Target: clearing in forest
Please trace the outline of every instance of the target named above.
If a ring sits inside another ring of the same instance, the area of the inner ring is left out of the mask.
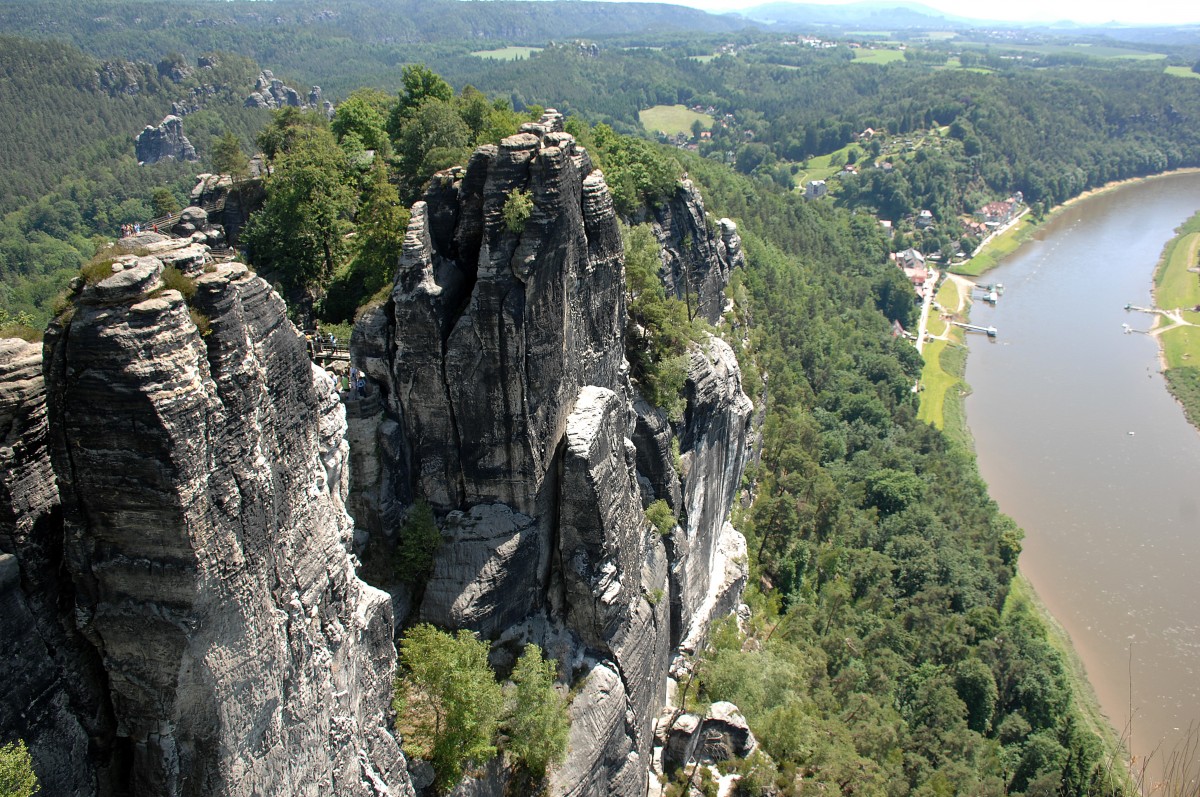
[[[521,60],[529,58],[533,53],[540,52],[543,48],[539,47],[523,46],[510,46],[507,47],[489,50],[474,51],[470,54],[477,57],[488,59],[512,61],[510,60]]]
[[[905,52],[897,49],[855,49],[854,54],[856,63],[886,64],[905,60]]]
[[[706,129],[711,129],[713,122],[712,116],[691,110],[681,104],[675,105],[658,105],[639,112],[639,118],[644,128],[650,132],[661,132],[671,135],[691,132],[693,122],[699,120]]]

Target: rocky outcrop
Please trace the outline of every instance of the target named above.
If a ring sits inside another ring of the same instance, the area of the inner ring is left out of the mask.
[[[724,312],[725,303],[724,290],[729,281],[731,270],[744,264],[740,238],[734,221],[724,219],[714,222],[706,215],[702,199],[691,180],[681,180],[673,197],[654,208],[652,225],[662,249],[664,285],[668,291],[687,303],[691,314],[715,324]]]
[[[252,108],[275,109],[287,107],[320,109],[327,114],[331,114],[333,109],[331,103],[322,100],[321,88],[313,85],[307,95],[303,95],[295,89],[285,85],[282,80],[275,78],[271,70],[263,70],[258,76],[254,89],[244,102],[245,107]]]
[[[757,748],[757,742],[747,722],[736,705],[725,701],[719,701],[711,704],[703,717],[688,712],[677,717],[667,732],[663,754],[664,762],[669,770],[697,761],[711,763],[746,757]]]
[[[148,165],[164,161],[198,161],[198,156],[194,147],[184,134],[181,117],[168,114],[157,127],[148,124],[135,140],[135,156],[140,165]]]
[[[62,578],[62,514],[47,445],[46,395],[43,382],[41,345],[13,339],[0,339],[0,638],[5,642],[0,648],[0,742],[20,738],[27,742],[44,794],[92,796],[112,778],[109,768],[113,722],[96,653],[75,630],[72,613],[73,596],[69,580]]]
[[[209,174],[198,175],[198,183],[192,190],[190,198],[191,205],[210,209],[207,218],[207,231],[220,230],[222,243],[229,246],[237,246],[241,231],[254,211],[260,209],[265,201],[265,190],[261,178],[266,172],[261,156],[250,159],[249,178],[235,183],[229,175]]]
[[[552,794],[644,795],[653,749],[652,719],[664,702],[672,643],[736,599],[744,579],[744,541],[726,522],[741,473],[749,407],[731,351],[715,340],[696,350],[689,379],[689,406],[679,474],[669,419],[635,395],[624,356],[625,299],[622,246],[605,179],[552,112],[495,146],[479,147],[466,166],[436,174],[422,201],[414,204],[391,296],[359,318],[351,345],[353,362],[370,377],[367,398],[351,402],[350,436],[358,449],[350,499],[359,533],[396,539],[406,508],[416,500],[428,501],[440,519],[444,543],[415,611],[417,618],[448,627],[472,629],[501,642],[537,641],[572,674],[575,690],[568,758],[553,774]],[[646,521],[643,507],[663,497],[681,517],[680,527],[666,540]],[[532,207],[522,226],[506,223],[504,209],[514,195],[528,196]],[[718,235],[706,250],[714,257],[729,248]],[[686,214],[705,228],[703,209],[687,208]],[[718,277],[729,263],[707,267]]]
[[[607,652],[615,662],[625,694],[626,712],[621,730],[599,746],[597,738],[569,751],[588,760],[600,746],[610,761],[604,766],[594,766],[563,791],[575,795],[643,794],[653,744],[652,721],[664,699],[668,658],[669,616],[665,602],[659,599],[667,588],[667,560],[662,541],[644,517],[637,487],[633,444],[622,436],[628,422],[627,401],[608,389],[591,386],[582,389],[567,426],[559,516],[558,569],[562,579],[564,613],[567,626],[580,636],[590,650]]]
[[[702,644],[710,621],[735,610],[748,574],[745,540],[728,522],[747,460],[753,404],[742,390],[740,370],[733,350],[723,341],[710,335],[705,343],[691,349],[686,387],[687,402],[680,446],[684,488],[681,526],[668,538],[672,572],[672,628],[682,636],[671,640],[686,652],[695,652]]]
[[[303,338],[286,318],[284,303],[267,284],[239,264],[224,264],[198,277],[192,309],[177,291],[162,290],[159,259],[141,256],[107,279],[77,289],[74,309],[48,330],[46,367],[53,463],[62,494],[66,564],[75,590],[75,622],[102,662],[116,722],[117,746],[128,752],[129,788],[134,795],[412,795],[403,757],[386,725],[395,654],[389,597],[357,580],[349,551],[351,524],[344,507],[347,471],[344,415],[331,378],[308,362]],[[195,320],[208,321],[204,336]]]

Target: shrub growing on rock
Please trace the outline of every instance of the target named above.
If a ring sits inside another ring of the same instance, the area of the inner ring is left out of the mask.
[[[555,662],[544,660],[541,649],[537,645],[528,644],[516,664],[511,677],[515,685],[505,725],[508,739],[506,749],[510,756],[534,778],[543,778],[548,766],[562,760],[566,752],[569,727],[566,701],[555,688]]]
[[[495,739],[503,708],[503,693],[488,665],[488,645],[469,631],[461,630],[454,637],[425,623],[409,629],[400,643],[400,658],[403,669],[395,684],[396,729],[403,736],[405,754],[430,761],[435,773],[435,786],[441,791],[448,791],[460,780],[466,768],[482,762],[496,754]]]

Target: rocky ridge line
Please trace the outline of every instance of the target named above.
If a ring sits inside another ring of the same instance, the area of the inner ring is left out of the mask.
[[[624,256],[611,196],[587,152],[562,130],[560,115],[552,112],[495,146],[480,147],[464,167],[436,174],[423,200],[414,205],[391,297],[359,319],[352,342],[352,358],[369,376],[368,397],[349,406],[354,478],[350,502],[361,535],[396,539],[408,504],[428,500],[439,516],[445,544],[420,595],[395,585],[399,613],[452,628],[469,627],[496,641],[494,656],[533,640],[554,657],[577,690],[567,761],[552,775],[552,794],[644,795],[654,753],[653,720],[663,705],[672,650],[684,637],[699,645],[713,615],[735,608],[745,581],[745,542],[726,520],[745,462],[750,411],[731,350],[716,338],[696,348],[689,373],[689,407],[679,475],[673,463],[670,422],[636,396],[624,357]],[[682,518],[679,527],[664,539],[645,521],[644,505],[661,496]],[[522,229],[510,229],[502,213],[513,192],[528,192],[533,208]],[[723,263],[706,263],[720,300],[730,261],[740,253],[731,221]],[[705,220],[698,194],[680,186],[688,218]]]

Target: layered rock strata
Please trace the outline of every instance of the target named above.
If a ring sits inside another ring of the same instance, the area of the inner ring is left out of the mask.
[[[724,290],[732,270],[745,264],[736,224],[726,217],[716,221],[706,214],[701,196],[691,181],[687,179],[681,181],[672,197],[654,208],[652,225],[662,250],[664,285],[668,291],[687,303],[690,315],[700,317],[715,325],[725,309]]]
[[[403,757],[387,727],[387,707],[395,659],[389,598],[356,578],[348,549],[352,525],[344,509],[347,471],[344,415],[331,378],[307,361],[303,339],[286,318],[284,304],[268,285],[239,264],[220,265],[199,276],[191,309],[177,291],[162,290],[159,259],[142,256],[95,285],[78,285],[74,311],[50,327],[46,343],[52,460],[61,490],[65,523],[65,560],[75,588],[75,621],[102,661],[116,722],[117,744],[129,753],[129,791],[136,795],[412,795]]]
[[[360,533],[396,538],[407,506],[427,500],[440,519],[444,542],[413,617],[454,628],[466,627],[507,642],[536,641],[558,660],[577,688],[567,761],[553,775],[554,795],[643,795],[654,742],[650,722],[664,702],[671,647],[694,620],[726,606],[744,580],[729,576],[736,549],[726,516],[742,472],[748,406],[729,347],[711,341],[694,356],[686,450],[691,475],[682,481],[674,466],[671,425],[661,413],[636,398],[624,356],[625,304],[623,254],[616,216],[603,176],[551,111],[541,120],[495,146],[479,147],[466,166],[436,175],[423,200],[414,205],[391,297],[359,319],[351,345],[353,362],[370,377],[366,398],[350,400],[351,438],[357,447],[351,501]],[[661,496],[682,516],[680,528],[666,541],[646,522],[643,507]],[[527,196],[532,208],[523,220],[504,210]],[[728,265],[711,265],[719,298]],[[687,211],[704,224],[703,209]]]
[[[19,738],[27,742],[44,794],[90,796],[109,786],[113,722],[97,654],[74,628],[72,588],[69,579],[63,578],[63,527],[61,507],[49,456],[41,345],[14,339],[0,339],[0,641],[0,684],[0,743]]]

